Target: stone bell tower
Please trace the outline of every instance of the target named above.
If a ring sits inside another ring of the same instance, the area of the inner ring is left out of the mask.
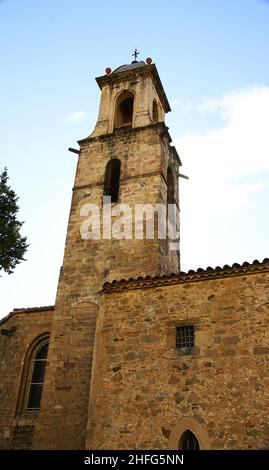
[[[73,449],[84,448],[86,432],[91,376],[91,370],[94,348],[96,318],[98,311],[98,293],[102,288],[104,282],[117,279],[151,275],[167,274],[179,271],[179,251],[169,249],[169,239],[158,237],[156,227],[151,237],[137,236],[134,218],[128,218],[129,228],[131,223],[131,236],[125,237],[116,232],[113,238],[113,223],[117,218],[113,212],[111,222],[103,222],[108,206],[104,196],[111,198],[111,210],[115,212],[118,203],[130,207],[134,217],[136,205],[166,205],[173,202],[178,208],[178,175],[180,160],[174,147],[170,145],[171,139],[164,121],[166,113],[171,110],[155,65],[147,58],[147,62],[134,60],[130,65],[122,65],[112,72],[107,68],[107,74],[96,79],[101,91],[99,115],[94,131],[89,137],[79,141],[80,149],[69,218],[63,264],[60,274],[48,356],[48,360],[40,412],[35,432],[34,444],[35,448]],[[94,204],[102,220],[94,238],[87,233],[89,209]],[[149,211],[147,218],[157,217]],[[164,223],[167,218],[166,214],[162,214]],[[143,224],[143,213],[140,228]]]

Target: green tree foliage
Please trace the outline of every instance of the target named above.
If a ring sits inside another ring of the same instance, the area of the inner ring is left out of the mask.
[[[20,222],[16,219],[19,208],[17,201],[19,199],[7,183],[9,181],[6,167],[0,175],[0,271],[2,270],[9,274],[13,272],[16,265],[20,263],[24,259],[24,255],[29,245],[25,242],[27,241],[26,237],[22,237],[20,233],[20,229],[24,222]]]

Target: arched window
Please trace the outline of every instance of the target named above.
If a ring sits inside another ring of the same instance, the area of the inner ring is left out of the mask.
[[[179,449],[181,450],[189,448],[189,450],[209,450],[211,447],[209,436],[207,430],[203,427],[195,420],[191,418],[181,417],[178,423],[172,428],[168,444],[168,449],[173,450]]]
[[[167,204],[173,204],[174,202],[174,180],[172,170],[169,166],[168,168],[167,171]]]
[[[183,434],[180,439],[178,448],[181,450],[200,450],[199,442],[193,432],[188,429]]]
[[[125,128],[132,128],[133,114],[134,98],[134,94],[129,91],[124,92],[117,98],[115,110],[114,129]]]
[[[120,175],[121,161],[116,158],[109,161],[106,167],[105,177],[104,192],[104,196],[110,196],[111,198],[111,202],[117,202],[118,200],[119,193]]]
[[[158,106],[156,100],[153,100],[153,107],[152,112],[153,122],[158,122]]]
[[[22,375],[20,388],[16,411],[16,416],[27,411],[40,409],[41,400],[44,380],[47,358],[49,342],[49,333],[44,333],[34,340],[26,352]]]
[[[40,407],[44,379],[46,364],[47,360],[48,348],[49,343],[47,342],[40,346],[33,358],[31,379],[29,386],[29,392],[27,404],[26,409],[39,409]]]

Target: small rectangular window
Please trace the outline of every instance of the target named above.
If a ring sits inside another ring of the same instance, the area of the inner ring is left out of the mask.
[[[179,349],[186,348],[193,348],[194,346],[194,326],[192,325],[187,325],[189,326],[184,326],[176,327],[176,348],[181,348]]]

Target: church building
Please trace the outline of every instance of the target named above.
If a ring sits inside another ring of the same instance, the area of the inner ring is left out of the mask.
[[[101,92],[98,120],[92,134],[79,142],[78,159],[68,224],[63,264],[60,270],[55,306],[15,309],[0,321],[0,449],[264,449],[269,447],[269,259],[184,272],[180,271],[179,232],[179,182],[181,161],[165,123],[165,114],[171,110],[156,67],[152,60],[138,61],[136,57],[131,64],[121,66],[96,79]],[[172,243],[167,228],[163,237],[162,227],[170,226],[169,206],[174,208]],[[123,210],[128,233],[121,232]],[[153,222],[153,231],[147,234],[144,225]],[[156,208],[160,210],[158,231],[156,223]]]

